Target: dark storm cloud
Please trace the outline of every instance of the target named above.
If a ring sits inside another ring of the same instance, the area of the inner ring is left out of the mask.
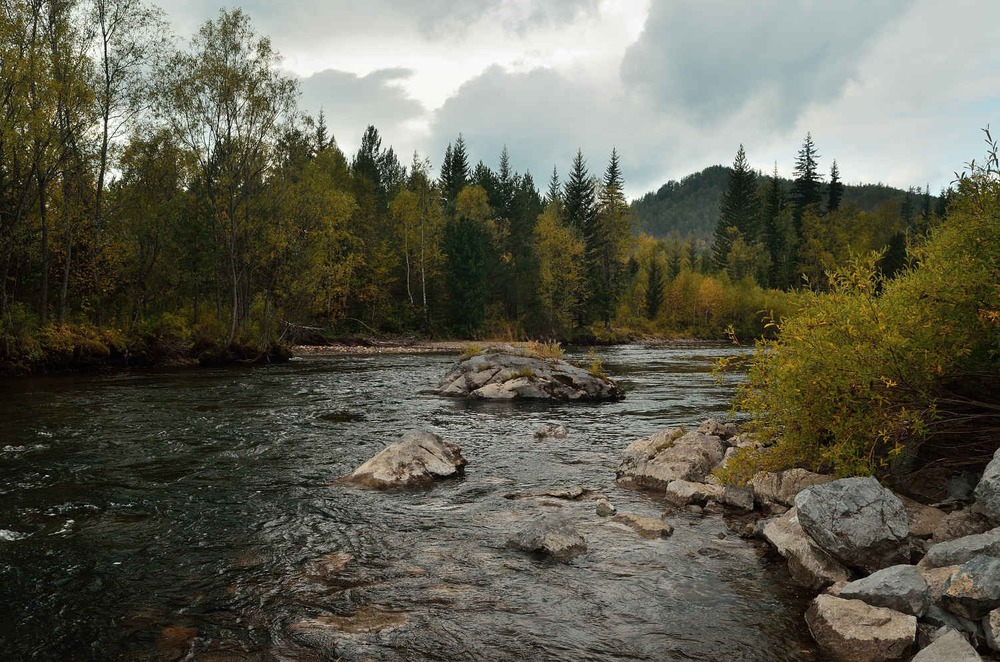
[[[362,77],[347,72],[332,70],[321,71],[300,81],[301,92],[300,109],[314,116],[322,109],[329,125],[339,143],[344,146],[356,146],[366,126],[371,123],[391,139],[395,129],[402,123],[422,115],[425,111],[421,104],[409,98],[394,82],[407,78],[410,74],[410,70],[398,68],[379,70]]]
[[[750,3],[719,0],[653,3],[642,35],[626,54],[621,70],[623,83],[643,95],[660,111],[679,112],[706,125],[737,113],[750,101],[758,101],[774,127],[789,127],[809,105],[837,99],[847,82],[858,73],[858,67],[872,40],[903,15],[911,3],[901,0],[841,0],[837,2],[787,2],[776,0]]]

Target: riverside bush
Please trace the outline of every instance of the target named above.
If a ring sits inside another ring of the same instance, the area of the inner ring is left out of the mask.
[[[751,428],[769,448],[739,453],[721,477],[732,482],[746,480],[757,470],[778,470],[795,466],[832,471],[839,475],[882,474],[907,467],[922,443],[954,426],[996,426],[995,392],[1000,379],[1000,186],[994,150],[983,167],[971,163],[971,173],[960,178],[955,200],[947,221],[933,231],[926,243],[910,250],[910,267],[894,279],[886,281],[877,268],[877,253],[856,259],[847,267],[831,274],[829,293],[805,295],[800,313],[779,322],[777,338],[758,341],[746,380],[738,389],[734,408],[751,416]],[[954,409],[956,391],[979,393],[962,397],[961,412]]]

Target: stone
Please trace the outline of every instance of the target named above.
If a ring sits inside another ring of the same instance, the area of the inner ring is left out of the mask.
[[[368,605],[351,614],[345,615],[323,615],[298,621],[288,626],[288,633],[298,642],[307,646],[332,652],[336,649],[338,642],[346,638],[373,634],[398,629],[406,625],[408,621],[406,614],[375,605]]]
[[[968,619],[949,612],[936,605],[931,605],[921,621],[939,628],[953,629],[960,632],[975,646],[982,638],[982,628],[980,622]]]
[[[892,492],[881,486],[874,477],[843,479],[806,488],[796,496],[795,501],[799,522],[807,534],[824,550],[848,566],[870,572],[905,562],[909,561],[908,520],[904,506]]]
[[[917,620],[914,616],[879,607],[875,607],[858,600],[850,600],[822,594],[815,598],[806,614],[806,622],[813,637],[823,650],[835,659],[847,662],[881,662],[904,659],[915,643]]]
[[[974,620],[982,618],[1000,606],[1000,558],[988,556],[978,556],[960,565],[959,569],[951,575],[941,599],[941,605],[949,611],[963,617]]]
[[[595,510],[597,515],[603,517],[613,516],[617,511],[616,507],[606,499],[601,499],[597,501]]]
[[[916,566],[927,584],[930,603],[939,603],[944,591],[951,576],[960,567],[959,565],[947,566],[939,568],[918,565]]]
[[[933,545],[928,551],[923,561],[927,565],[938,567],[961,564],[979,555],[983,555],[1000,557],[1000,527],[981,534],[970,535]]]
[[[961,509],[948,514],[935,526],[932,537],[933,542],[943,542],[986,532],[993,528],[987,518],[969,509]]]
[[[721,500],[724,505],[740,510],[748,512],[753,510],[755,501],[752,488],[748,486],[730,485],[725,485]]]
[[[625,450],[617,472],[617,480],[624,485],[660,489],[665,489],[670,482],[676,480],[700,482],[723,460],[724,448],[720,438],[696,432],[684,433],[682,429],[673,428],[660,431],[630,444]]]
[[[780,517],[770,521],[764,526],[762,535],[787,561],[790,574],[796,582],[811,589],[818,590],[840,581],[849,581],[852,577],[847,569],[817,546],[802,529],[798,520],[796,510],[792,509]]]
[[[440,380],[436,391],[439,395],[483,399],[578,400],[616,400],[624,397],[624,390],[608,377],[571,364],[561,359],[530,356],[513,346],[486,351],[460,361]]]
[[[373,488],[403,488],[429,484],[435,480],[462,475],[467,464],[458,446],[447,442],[437,435],[429,432],[407,434],[399,441],[385,448],[344,478],[346,481]]]
[[[547,514],[532,521],[508,540],[508,547],[528,552],[542,554],[560,561],[567,561],[587,551],[586,539],[564,517],[553,514]]]
[[[795,468],[780,472],[760,472],[751,479],[751,485],[758,501],[762,505],[771,502],[786,506],[792,506],[798,493],[809,486],[827,483],[834,480],[833,476],[814,473],[800,468]]]
[[[937,637],[931,644],[922,650],[910,662],[982,662],[982,658],[963,636],[955,630],[951,629]]]
[[[973,511],[984,516],[995,525],[1000,525],[1000,448],[995,453],[993,458],[987,466],[974,492],[975,501],[972,507]]]
[[[727,441],[737,435],[738,431],[736,424],[732,422],[723,423],[717,419],[712,418],[706,420],[701,423],[697,430],[700,433],[718,437],[723,441]]]
[[[873,606],[884,607],[920,618],[926,612],[930,605],[928,584],[918,569],[911,565],[898,565],[880,570],[865,578],[848,583],[840,590],[839,597],[847,599],[859,599]]]
[[[701,483],[680,480],[670,481],[666,488],[665,495],[667,500],[677,506],[683,506],[691,504],[704,504],[709,500],[722,498],[724,491],[723,487]]]
[[[638,532],[641,537],[649,539],[662,538],[666,538],[673,534],[674,531],[671,525],[657,518],[643,517],[630,513],[613,516],[612,521],[626,525]]]
[[[990,649],[996,651],[1000,651],[1000,609],[994,609],[982,619],[982,625],[986,642]]]
[[[536,439],[554,438],[559,439],[566,438],[568,434],[567,428],[563,425],[546,425],[535,431],[534,435]]]
[[[923,504],[907,497],[897,494],[897,498],[901,501],[907,512],[909,532],[911,537],[922,539],[931,538],[935,530],[946,516],[945,512],[937,508]]]

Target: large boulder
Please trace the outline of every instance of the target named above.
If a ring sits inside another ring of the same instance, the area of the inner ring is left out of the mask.
[[[675,505],[682,506],[693,504],[703,505],[710,500],[721,500],[726,490],[721,486],[704,483],[679,480],[668,482],[665,493],[666,499]]]
[[[879,607],[875,607],[858,600],[848,600],[821,593],[812,603],[806,614],[806,622],[815,640],[832,658],[846,662],[880,662],[905,659],[916,639],[917,620],[914,616]]]
[[[992,460],[987,466],[974,492],[975,502],[973,506],[973,510],[989,519],[995,525],[1000,525],[1000,449],[998,449]]]
[[[618,482],[628,486],[664,489],[673,481],[699,482],[704,480],[708,473],[722,461],[724,454],[724,445],[718,437],[697,432],[684,433],[681,428],[660,430],[649,437],[631,443],[625,450],[617,472]]]
[[[952,629],[937,638],[928,646],[922,650],[910,662],[982,662],[982,659],[976,651],[961,634]]]
[[[538,518],[527,524],[524,528],[513,535],[508,541],[507,546],[523,551],[545,555],[560,561],[567,561],[587,551],[586,539],[576,530],[570,522],[563,517],[549,514]]]
[[[1000,558],[985,556],[978,556],[962,564],[950,578],[941,599],[942,605],[950,611],[963,617],[974,620],[982,618],[995,609],[1000,608]]]
[[[666,538],[672,535],[674,531],[673,527],[661,519],[655,518],[643,517],[630,513],[616,515],[612,519],[614,522],[626,525],[638,533],[641,537],[649,539]]]
[[[428,484],[438,479],[462,475],[467,463],[458,446],[447,442],[437,435],[429,432],[407,434],[400,441],[385,448],[345,477],[346,481],[373,488],[402,488]]]
[[[966,536],[933,545],[929,549],[922,563],[935,567],[947,566],[961,564],[977,556],[982,555],[1000,557],[1000,526],[985,533]]]
[[[846,599],[859,599],[873,606],[884,607],[919,617],[923,616],[930,604],[928,584],[918,569],[911,565],[897,565],[878,571],[865,578],[851,582],[840,589],[839,597]]]
[[[799,522],[806,533],[826,551],[850,567],[872,572],[893,565],[905,563],[909,560],[908,519],[904,506],[894,494],[880,485],[876,479],[867,477],[843,479],[807,488],[798,494],[795,501]]]
[[[849,581],[851,577],[848,570],[818,547],[805,533],[800,526],[795,508],[769,522],[763,529],[763,536],[787,561],[790,574],[796,582],[808,588],[819,590],[834,583]]]
[[[436,392],[446,396],[488,399],[611,400],[624,398],[624,391],[611,379],[571,364],[561,359],[536,357],[519,354],[513,347],[508,351],[491,351],[475,355],[459,362],[441,379]]]
[[[992,610],[982,621],[982,625],[987,645],[994,651],[1000,651],[1000,608]]]
[[[751,483],[757,499],[762,505],[774,503],[786,506],[792,506],[797,495],[803,490],[808,487],[833,481],[834,476],[819,474],[800,468],[795,468],[778,472],[761,472],[753,476]]]

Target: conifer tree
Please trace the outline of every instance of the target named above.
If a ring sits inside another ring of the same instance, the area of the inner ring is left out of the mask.
[[[768,180],[763,213],[762,231],[764,243],[770,258],[770,265],[769,286],[777,288],[782,288],[786,286],[784,275],[784,267],[787,249],[785,238],[785,232],[780,221],[785,207],[785,198],[780,177],[775,163],[772,175]]]
[[[740,237],[749,245],[759,239],[760,203],[757,193],[757,176],[748,163],[743,145],[741,143],[734,161],[727,190],[723,195],[720,205],[720,215],[716,230],[712,249],[714,266],[720,271],[725,269],[729,251],[734,240]]]
[[[586,249],[587,271],[591,297],[590,313],[602,321],[608,329],[616,308],[622,286],[622,277],[632,233],[632,215],[623,192],[624,183],[617,150],[613,149],[602,183],[598,211],[589,231],[583,231]]]
[[[828,192],[828,198],[827,211],[832,212],[838,209],[843,196],[844,187],[840,179],[840,174],[836,160],[834,160],[831,167],[830,182]]]
[[[810,134],[808,132],[796,159],[796,163],[794,172],[795,176],[792,188],[793,220],[797,236],[801,236],[802,213],[810,205],[818,205],[821,199],[821,182],[818,172],[817,160],[819,156]]]
[[[650,256],[650,262],[647,275],[647,286],[645,296],[645,301],[646,315],[648,319],[655,319],[661,307],[664,296],[665,286],[663,270],[658,259],[656,253]]]
[[[567,224],[585,236],[593,224],[596,216],[596,197],[594,181],[590,177],[582,152],[579,148],[574,159],[569,179],[565,185],[563,200]]]
[[[558,175],[557,167],[553,164],[552,175],[551,173],[548,189],[544,200],[545,206],[554,202],[562,202],[561,184]]]

